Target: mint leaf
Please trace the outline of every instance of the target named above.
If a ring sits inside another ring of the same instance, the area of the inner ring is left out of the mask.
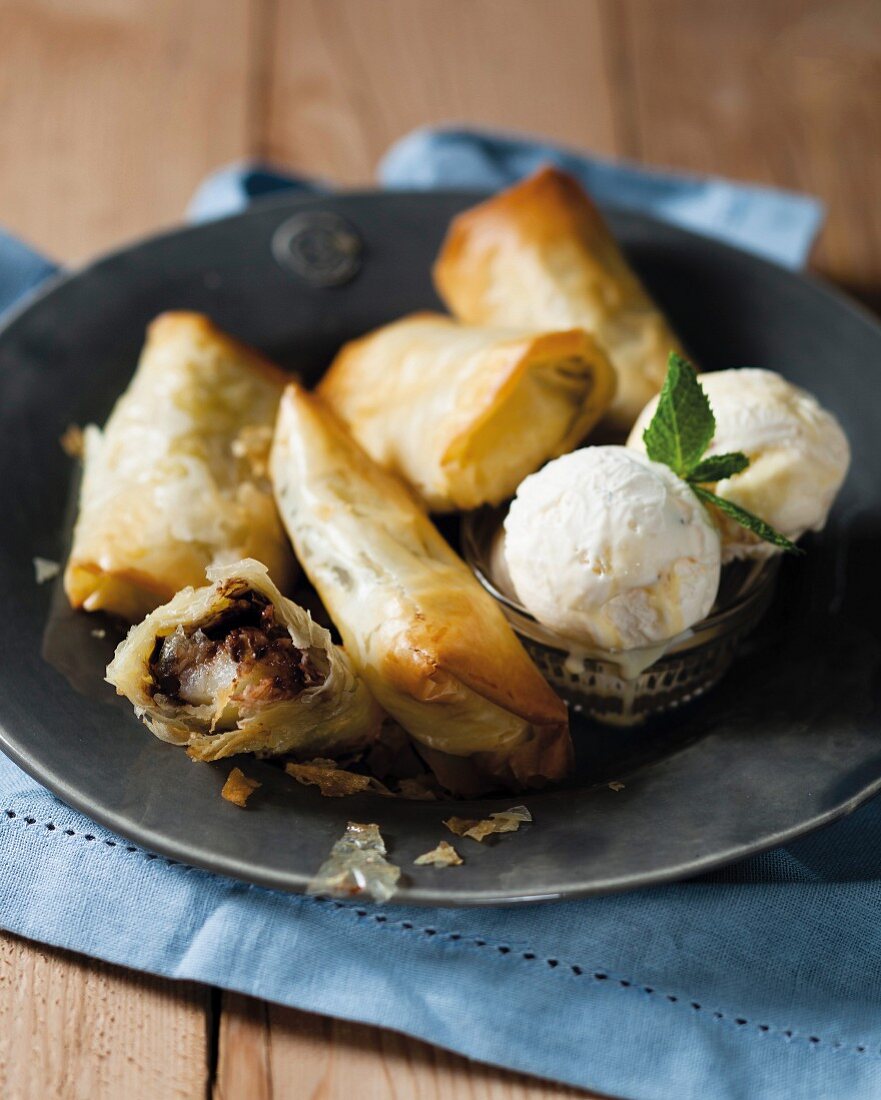
[[[715,507],[724,514],[730,517],[765,541],[782,548],[787,552],[800,555],[805,552],[760,518],[726,499],[717,496],[713,493],[699,485],[692,484],[691,488],[703,503]]]
[[[671,351],[668,358],[668,369],[655,414],[643,434],[647,455],[651,460],[665,464],[677,475],[687,481],[702,504],[714,507],[764,540],[790,553],[803,554],[802,550],[763,520],[728,500],[720,497],[704,487],[740,473],[750,465],[746,454],[736,452],[702,458],[715,433],[715,418],[708,399],[699,382],[694,367],[678,354]]]
[[[688,476],[689,481],[695,483],[714,483],[740,473],[749,466],[749,458],[741,452],[735,452],[708,457],[694,466]]]
[[[668,370],[653,419],[643,434],[643,439],[649,459],[667,464],[680,477],[686,478],[698,463],[711,441],[715,431],[715,420],[709,402],[698,381],[695,368],[681,356],[671,351],[668,358]]]

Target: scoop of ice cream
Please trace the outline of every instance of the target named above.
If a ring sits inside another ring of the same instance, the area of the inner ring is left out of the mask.
[[[668,469],[634,450],[616,446],[591,446],[554,460],[521,484],[505,521],[505,561],[519,600],[540,622],[577,643],[608,650],[626,650],[655,645],[674,636],[708,614],[714,602],[720,575],[720,539],[714,524],[689,487]]]
[[[757,369],[734,369],[699,375],[699,380],[708,397],[716,419],[716,433],[707,454],[743,451],[751,461],[745,472],[717,483],[713,492],[756,514],[794,542],[809,530],[821,530],[848,469],[850,454],[847,440],[836,418],[821,406],[814,397],[773,372]],[[723,561],[747,557],[763,557],[779,551],[735,522],[716,513],[721,532]],[[658,405],[654,398],[641,413],[628,439],[628,446],[644,451],[643,434]]]

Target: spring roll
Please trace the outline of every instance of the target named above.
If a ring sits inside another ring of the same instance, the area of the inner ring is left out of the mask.
[[[510,498],[522,480],[545,463],[576,446],[608,407],[614,392],[614,369],[592,338],[579,329],[545,333],[520,330],[464,326],[443,315],[424,313],[407,317],[344,346],[322,381],[318,391],[375,461],[406,479],[433,511],[468,509]]]
[[[126,392],[119,399],[103,431],[92,425],[86,429],[83,473],[77,522],[64,578],[65,591],[73,608],[114,613],[132,622],[171,598],[178,589],[203,583],[207,567],[253,556],[266,564],[275,581],[285,587],[292,577],[293,561],[272,497],[266,470],[273,423],[286,376],[269,362],[218,331],[206,317],[190,313],[167,313],[152,322],[138,368]]]
[[[618,433],[629,430],[644,405],[662,387],[669,350],[680,349],[679,341],[629,265],[600,212],[574,178],[550,166],[461,215],[453,221],[434,268],[435,285],[446,304],[459,320],[478,325],[520,325],[553,328],[580,326],[592,334],[607,353],[618,375],[617,393],[605,423]]]
[[[209,568],[207,586],[184,589],[130,630],[107,669],[107,680],[134,705],[136,712],[159,739],[188,747],[190,755],[199,760],[214,760],[237,753],[268,755],[291,752],[311,756],[333,756],[360,749],[376,737],[383,715],[345,653],[332,643],[329,632],[312,621],[309,613],[281,594],[260,562],[245,560],[229,566]]]
[[[571,751],[566,708],[531,662],[496,604],[434,527],[408,487],[371,460],[320,399],[292,383],[282,399],[270,466],[280,512],[302,565],[340,631],[347,651],[381,705],[409,734],[443,783],[458,793],[474,793],[482,786],[526,787],[561,778],[570,766]]]

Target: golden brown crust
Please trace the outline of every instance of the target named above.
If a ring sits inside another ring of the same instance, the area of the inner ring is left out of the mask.
[[[571,750],[566,708],[531,662],[498,607],[440,535],[403,483],[370,460],[320,399],[292,383],[282,400],[272,459],[272,472],[280,509],[303,565],[342,634],[346,649],[382,704],[416,740],[459,757],[481,755],[493,764],[496,780],[520,782],[519,774],[538,772],[547,778],[561,778],[567,768]],[[536,765],[516,766],[519,748],[534,740],[546,750],[535,753]]]
[[[517,324],[555,327],[578,324],[597,337],[619,373],[619,392],[609,417],[617,428],[629,427],[645,403],[662,385],[668,352],[681,344],[634,274],[600,212],[575,179],[554,167],[547,167],[454,219],[434,267],[434,279],[440,295],[457,318],[472,324]]]
[[[618,301],[631,297],[645,298],[645,293],[628,264],[597,206],[572,176],[552,166],[545,166],[523,180],[453,219],[433,269],[434,280],[443,299],[456,315],[468,323],[491,324],[498,320],[487,282],[488,271],[478,261],[486,251],[497,248],[500,239],[516,236],[518,244],[535,246],[542,251],[556,246],[561,239],[571,239],[581,251],[584,262],[602,274],[608,272],[617,282],[609,287]]]
[[[425,700],[442,698],[449,685],[442,673],[449,674],[498,705],[533,722],[568,722],[568,713],[565,705],[532,663],[496,605],[398,479],[382,470],[366,455],[323,401],[296,383],[290,383],[283,399],[288,407],[296,403],[299,418],[312,418],[314,427],[323,432],[356,482],[348,489],[362,507],[369,508],[372,500],[387,502],[398,514],[399,523],[424,551],[428,583],[419,587],[417,605],[406,631],[406,645],[389,653],[385,671],[400,689]],[[475,637],[475,626],[484,637]]]
[[[551,331],[464,326],[441,314],[421,313],[398,320],[342,347],[317,390],[374,460],[406,479],[433,511],[466,510],[509,498],[523,479],[550,459],[571,449],[583,439],[612,401],[616,372],[593,338],[579,329]]]
[[[475,593],[463,576],[450,578],[461,583],[459,589],[422,589],[411,625],[394,649],[389,651],[381,668],[383,675],[398,689],[423,702],[441,702],[462,684],[499,707],[536,724],[567,723],[567,708],[528,658],[507,623],[500,624],[484,599],[475,600]],[[485,635],[479,640],[474,637],[476,629]]]
[[[208,318],[189,312],[164,313],[149,326],[146,344],[134,377],[114,409],[103,432],[91,425],[84,433],[84,468],[79,513],[64,581],[71,606],[91,611],[104,610],[135,622],[186,585],[199,585],[211,563],[243,557],[261,558],[279,582],[286,585],[294,567],[266,477],[253,460],[255,432],[263,434],[264,466],[278,401],[288,377],[257,353],[222,333]]]
[[[276,386],[281,391],[290,380],[289,376],[276,365],[253,348],[241,342],[222,330],[206,315],[192,311],[166,311],[155,318],[147,327],[147,342],[165,342],[184,335],[194,343],[202,342],[212,344],[240,362],[241,366],[251,370]]]

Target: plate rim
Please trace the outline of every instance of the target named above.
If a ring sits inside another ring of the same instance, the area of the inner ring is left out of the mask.
[[[472,187],[384,189],[379,187],[357,187],[325,192],[288,194],[284,192],[261,196],[251,201],[245,209],[192,223],[184,222],[136,235],[89,258],[66,266],[59,264],[58,269],[35,287],[28,290],[0,315],[0,339],[22,315],[70,281],[87,275],[103,264],[150,245],[198,232],[206,227],[245,219],[266,210],[281,209],[341,199],[395,198],[399,197],[454,198],[471,197],[476,203],[491,197],[496,191]],[[832,298],[858,320],[881,336],[881,320],[870,308],[823,276],[810,270],[788,267],[717,237],[707,235],[644,211],[613,203],[597,202],[600,209],[609,214],[670,229],[696,242],[710,243],[713,247],[778,274],[783,273],[792,277],[823,298]],[[54,265],[57,261],[34,249],[42,257]]]
[[[396,904],[443,907],[516,905],[610,894],[672,882],[708,872],[732,862],[774,848],[843,818],[881,792],[881,773],[877,778],[838,804],[758,841],[736,845],[725,850],[651,871],[638,872],[602,881],[568,885],[552,893],[516,894],[489,891],[411,887]],[[176,226],[140,236],[73,267],[58,270],[7,310],[0,324],[0,341],[19,319],[71,282],[87,278],[98,266],[157,243],[198,233],[214,223],[242,222],[267,210],[292,210],[337,200],[414,197],[431,201],[439,197],[480,200],[491,192],[473,188],[387,190],[362,188],[329,193],[268,195],[252,203],[247,208],[207,222]],[[63,801],[103,826],[164,857],[225,877],[288,893],[303,892],[309,876],[291,871],[278,874],[240,865],[231,856],[203,853],[200,845],[183,841],[167,841],[159,831],[127,821],[121,813],[98,806],[72,788],[63,776],[31,765],[27,754],[10,738],[5,721],[0,721],[0,746],[13,762]],[[709,243],[717,253],[764,269],[797,282],[823,300],[830,300],[881,340],[881,323],[867,307],[817,275],[788,268],[716,238],[710,238],[643,212],[605,204],[604,209],[637,222],[673,230],[695,242]]]
[[[440,895],[432,888],[408,887],[406,895],[392,897],[390,904],[430,908],[476,908],[529,905],[613,895],[688,880],[752,856],[761,854],[841,820],[881,793],[880,773],[877,779],[837,806],[764,839],[654,871],[532,894],[513,894],[452,888]],[[83,813],[100,825],[158,855],[178,864],[246,884],[289,894],[305,896],[310,876],[289,871],[278,876],[233,866],[236,861],[216,854],[203,857],[197,848],[189,849],[196,854],[187,854],[187,842],[171,843],[151,829],[117,823],[117,814],[92,807],[61,779],[45,778],[45,773],[35,774],[28,765],[26,757],[7,741],[5,724],[0,721],[0,748],[14,763],[68,806]]]

